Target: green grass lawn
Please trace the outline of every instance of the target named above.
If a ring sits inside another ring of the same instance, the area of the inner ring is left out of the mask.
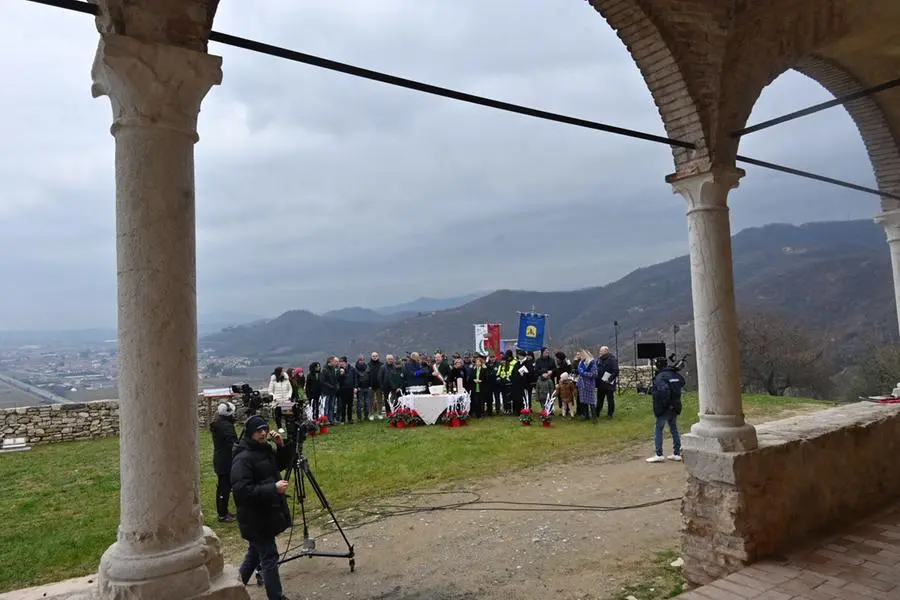
[[[555,420],[552,428],[522,427],[514,418],[497,418],[475,421],[467,428],[426,427],[409,430],[390,429],[385,421],[333,427],[330,434],[309,441],[305,450],[315,473],[336,511],[406,489],[438,487],[464,479],[494,474],[535,463],[535,456],[561,461],[585,456],[585,452],[610,453],[653,437],[649,397],[625,393],[618,397],[616,419],[595,424]],[[118,438],[34,447],[30,452],[0,455],[0,592],[91,573],[96,570],[102,553],[115,539],[119,515]],[[233,557],[243,550],[235,524],[221,525],[215,520],[215,477],[211,465],[211,440],[208,431],[200,431],[203,509],[207,524],[219,533],[227,553]],[[750,417],[777,413],[797,405],[815,403],[810,400],[746,396],[744,409]],[[679,427],[684,431],[697,419],[697,395],[688,393]]]

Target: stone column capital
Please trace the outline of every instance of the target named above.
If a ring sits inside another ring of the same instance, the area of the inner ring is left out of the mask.
[[[673,193],[682,195],[688,203],[688,215],[695,211],[710,210],[727,210],[727,196],[730,191],[738,186],[740,180],[745,174],[744,169],[723,167],[710,170],[705,172],[682,177],[677,174],[667,176],[666,181],[672,185]]]
[[[885,228],[888,243],[900,242],[900,209],[887,210],[874,218],[875,222]]]
[[[112,129],[113,136],[120,127],[137,126],[165,128],[181,132],[197,141],[196,126],[202,100],[212,87],[222,82],[221,57],[174,46],[145,43],[124,35],[108,34],[101,37],[92,68],[92,96],[107,95],[112,103],[114,123]]]

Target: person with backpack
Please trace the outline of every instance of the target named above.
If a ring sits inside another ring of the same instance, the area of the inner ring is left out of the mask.
[[[673,439],[673,454],[667,458],[673,461],[681,461],[681,441],[676,419],[682,413],[682,393],[685,383],[683,376],[664,358],[659,358],[656,362],[657,373],[654,378],[651,387],[653,411],[656,418],[655,433],[655,455],[647,459],[647,463],[660,463],[666,460],[663,453],[663,429],[667,424]]]

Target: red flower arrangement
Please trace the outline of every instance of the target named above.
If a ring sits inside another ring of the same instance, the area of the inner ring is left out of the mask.
[[[388,413],[388,423],[390,427],[394,427],[399,429],[403,429],[409,427],[416,427],[420,425],[424,425],[424,421],[420,416],[416,410],[407,408],[399,408],[398,410]]]
[[[531,409],[526,407],[521,410],[520,413],[519,419],[523,426],[530,426],[532,422],[532,413]]]
[[[404,412],[404,418],[408,427],[416,427],[419,425],[424,425],[424,421],[415,409],[402,409]]]
[[[443,418],[443,421],[446,427],[459,427],[460,425],[458,414],[457,412],[452,410],[447,410]]]
[[[540,413],[540,417],[543,427],[550,427],[553,416],[552,413],[548,413],[547,409],[543,409]]]

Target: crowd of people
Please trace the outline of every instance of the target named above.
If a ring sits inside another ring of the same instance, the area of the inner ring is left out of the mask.
[[[214,446],[213,465],[218,478],[217,509],[219,522],[238,522],[241,535],[249,544],[239,571],[242,582],[247,585],[255,572],[258,583],[265,586],[268,600],[284,600],[278,568],[277,535],[289,528],[292,520],[285,497],[289,483],[281,476],[293,459],[281,431],[284,410],[309,406],[314,419],[324,416],[329,423],[352,423],[354,411],[358,420],[383,418],[389,409],[388,398],[438,385],[450,392],[469,392],[471,400],[471,415],[476,418],[498,415],[517,415],[535,402],[546,408],[550,397],[556,395],[554,406],[564,418],[581,417],[596,423],[605,405],[607,418],[613,419],[619,370],[617,358],[604,345],[595,358],[586,348],[576,352],[573,359],[545,348],[538,354],[512,349],[501,355],[457,354],[448,360],[441,351],[429,356],[413,352],[399,361],[390,353],[382,363],[377,351],[350,364],[346,357],[328,357],[323,368],[317,361],[306,369],[277,367],[270,377],[267,390],[272,399],[278,430],[270,432],[267,419],[255,413],[247,417],[240,440],[235,432],[236,408],[232,402],[219,403],[217,418],[210,423]],[[655,418],[655,454],[647,462],[665,462],[662,445],[662,431],[667,425],[672,433],[674,452],[667,459],[681,461],[677,417],[681,412],[681,394],[685,379],[664,358],[657,362],[651,390]],[[238,510],[236,517],[228,511],[232,493]]]
[[[586,349],[580,349],[571,360],[562,352],[552,353],[546,347],[539,353],[513,349],[490,357],[476,353],[455,354],[450,357],[441,352],[430,355],[413,351],[399,360],[389,353],[382,361],[378,352],[372,352],[368,359],[361,355],[352,363],[344,356],[330,356],[323,365],[314,361],[306,369],[277,367],[268,380],[267,390],[275,406],[276,425],[281,426],[281,411],[299,403],[310,406],[314,420],[324,416],[329,424],[352,424],[355,416],[358,421],[384,418],[389,411],[388,398],[441,385],[448,393],[467,391],[471,397],[471,416],[475,418],[497,415],[518,415],[522,409],[537,400],[543,407],[551,394],[556,393],[555,407],[563,417],[591,420],[596,423],[605,405],[607,418],[613,419],[615,411],[615,395],[619,373],[618,360],[604,345],[596,358]]]

